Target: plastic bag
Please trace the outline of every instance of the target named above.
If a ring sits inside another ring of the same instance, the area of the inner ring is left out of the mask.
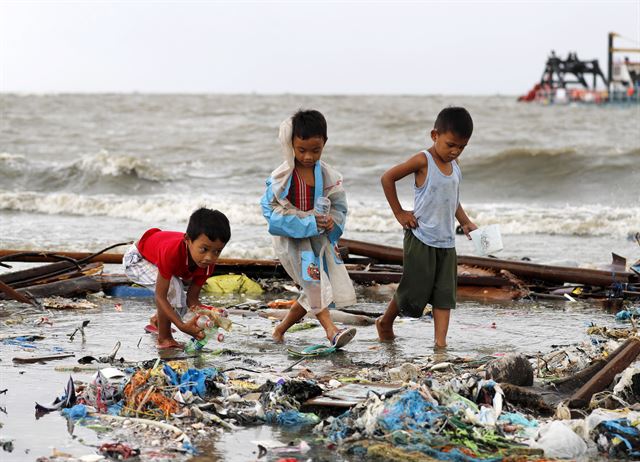
[[[579,436],[563,421],[553,421],[540,428],[537,439],[531,442],[531,447],[536,448],[543,449],[546,457],[551,457],[567,459],[574,459],[583,456],[587,450],[587,443]]]

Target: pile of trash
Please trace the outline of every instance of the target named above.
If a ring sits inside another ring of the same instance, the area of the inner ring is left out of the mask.
[[[214,367],[200,369],[191,367],[186,360],[164,362],[158,359],[123,371],[113,367],[107,367],[96,372],[88,383],[77,381],[70,377],[63,394],[48,404],[36,404],[36,417],[40,418],[51,411],[58,411],[76,424],[107,430],[123,429],[122,436],[134,445],[155,447],[160,445],[165,452],[198,453],[192,441],[212,431],[235,430],[238,426],[271,424],[292,427],[317,424],[320,420],[317,415],[298,411],[305,401],[321,394],[323,389],[311,380],[282,378],[274,382],[269,380],[260,385],[248,380],[231,379]],[[121,442],[114,442],[105,447],[103,453],[120,451],[120,458],[139,455],[141,451]],[[106,423],[108,428],[100,427]]]
[[[407,385],[393,394],[380,396],[371,393],[368,399],[337,417],[328,417],[313,429],[336,445],[346,454],[373,460],[431,461],[435,459],[465,462],[479,461],[526,460],[532,461],[547,458],[576,458],[606,453],[611,457],[637,459],[640,454],[640,412],[628,410],[613,411],[597,409],[584,419],[566,420],[538,419],[510,409],[500,386],[494,381],[467,376],[442,384],[432,380]]]

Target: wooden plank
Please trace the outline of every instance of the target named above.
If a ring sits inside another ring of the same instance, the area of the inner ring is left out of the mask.
[[[458,263],[463,264],[488,268],[499,270],[506,270],[520,277],[551,282],[562,283],[566,282],[599,286],[609,286],[615,282],[621,282],[626,283],[630,282],[634,276],[632,273],[624,271],[610,271],[536,264],[527,262],[502,260],[483,257],[463,256],[458,256]]]
[[[104,266],[103,263],[97,262],[82,265],[80,269],[74,266],[69,268],[69,270],[52,276],[45,276],[32,280],[22,281],[13,283],[12,286],[16,289],[25,287],[45,284],[65,280],[71,279],[83,276],[92,276],[103,271]]]
[[[516,300],[526,295],[527,292],[519,289],[506,287],[495,287],[467,286],[459,285],[457,288],[456,298],[461,301],[470,300],[488,302],[495,302]]]
[[[76,267],[72,262],[64,261],[65,262],[60,262],[49,265],[45,265],[34,268],[25,269],[25,270],[11,272],[0,275],[0,281],[4,282],[7,284],[14,284],[23,281],[37,279],[57,272],[61,270],[66,271]]]
[[[0,290],[10,299],[12,299],[22,303],[29,304],[34,306],[38,305],[32,300],[25,295],[17,291],[8,285],[1,281],[0,282]]]
[[[68,297],[83,295],[100,291],[101,287],[100,282],[89,276],[84,276],[73,279],[59,281],[46,284],[37,285],[21,288],[16,291],[23,294],[27,292],[35,297],[46,297],[55,295],[59,296]]]
[[[71,357],[75,357],[73,353],[68,354],[61,354],[49,355],[37,356],[19,357],[15,357],[12,359],[14,363],[23,364],[29,364],[49,361],[52,360],[57,360]]]
[[[536,264],[528,262],[505,260],[484,257],[464,256],[460,255],[458,259],[458,264],[494,269],[498,271],[503,269],[521,277],[561,283],[568,282],[600,286],[608,286],[615,282],[621,282],[626,283],[634,281],[638,278],[634,273],[616,270],[610,271]],[[350,253],[374,258],[382,263],[402,264],[402,249],[384,245],[368,243],[347,239],[341,239],[339,244],[347,247]]]
[[[575,390],[583,385],[587,382],[609,362],[619,355],[627,346],[626,342],[617,347],[617,349],[610,353],[606,360],[604,359],[597,359],[580,371],[570,376],[552,382],[553,389],[554,388],[564,392],[570,390]]]
[[[343,238],[339,240],[339,245],[347,247],[349,251],[349,253],[373,258],[383,263],[399,264],[402,265],[403,261],[403,252],[401,248],[394,247]]]
[[[640,352],[640,339],[634,337],[626,340],[621,351],[611,359],[586,383],[572,396],[569,402],[569,406],[575,408],[580,408],[588,405],[593,395],[605,389],[613,380],[616,374],[620,373],[630,365],[636,358]]]
[[[401,272],[361,271],[349,270],[348,273],[352,280],[363,283],[396,283],[400,281],[402,274]],[[495,276],[480,276],[460,275],[457,276],[458,286],[471,286],[494,287],[513,287],[514,283],[506,278]]]

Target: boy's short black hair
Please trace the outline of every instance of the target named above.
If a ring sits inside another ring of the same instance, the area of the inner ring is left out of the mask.
[[[326,143],[327,139],[327,123],[325,118],[318,110],[303,110],[301,109],[293,115],[292,122],[292,142],[294,137],[297,137],[304,140],[316,137],[322,137]]]
[[[471,137],[473,130],[473,121],[468,111],[462,107],[448,107],[439,112],[433,128],[441,133],[451,132],[462,138],[468,139]]]
[[[219,240],[226,243],[230,240],[230,227],[228,218],[222,212],[205,208],[201,208],[193,212],[190,217],[186,233],[190,240],[196,240],[202,234],[206,235],[211,241]]]

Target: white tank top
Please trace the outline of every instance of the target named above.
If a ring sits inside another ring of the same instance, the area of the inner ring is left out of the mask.
[[[455,248],[455,214],[459,201],[459,185],[462,177],[460,169],[456,161],[452,162],[453,172],[448,176],[441,172],[431,154],[426,150],[422,153],[427,157],[428,167],[427,177],[422,187],[416,187],[414,182],[414,214],[419,225],[411,231],[423,243],[432,247],[441,248]]]

